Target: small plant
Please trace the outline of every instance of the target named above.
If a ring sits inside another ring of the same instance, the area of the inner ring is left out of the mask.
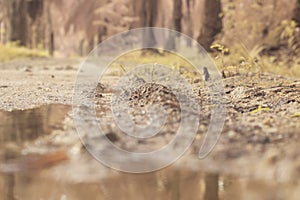
[[[153,82],[154,78],[154,69],[157,65],[157,63],[153,63],[155,64],[152,64],[151,71],[151,82]]]
[[[217,56],[216,59],[220,59],[221,63],[221,70],[223,78],[225,78],[237,75],[239,74],[239,67],[231,63],[228,65],[225,64],[225,55],[228,54],[229,54],[229,48],[226,48],[224,45],[218,43],[211,45],[211,47],[210,48],[215,50],[215,51],[219,52],[220,56]]]
[[[223,70],[225,68],[224,63],[224,55],[229,53],[229,49],[224,46],[224,45],[217,43],[212,45],[211,44],[210,49],[217,50],[215,51],[220,52],[221,66]]]
[[[263,45],[257,44],[253,47],[250,49],[249,49],[242,43],[241,42],[242,51],[241,51],[243,56],[242,56],[239,64],[241,69],[242,67],[246,72],[247,73],[252,72],[250,71],[254,72],[260,76],[263,71],[263,69],[260,65],[264,66],[263,60],[262,60],[260,56],[261,52],[265,49],[265,46]]]
[[[128,73],[127,72],[122,64],[119,64],[120,67],[124,73]]]

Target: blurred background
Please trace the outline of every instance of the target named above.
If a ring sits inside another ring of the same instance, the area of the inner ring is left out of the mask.
[[[288,69],[294,75],[298,75],[300,60],[300,33],[299,29],[300,19],[300,0],[283,0],[279,1],[273,0],[166,0],[162,1],[154,0],[78,0],[71,1],[51,0],[0,0],[0,49],[10,46],[20,46],[35,50],[33,55],[44,56],[69,57],[78,57],[87,55],[98,43],[115,34],[132,28],[145,27],[164,27],[174,29],[188,35],[196,40],[208,51],[213,51],[210,45],[217,44],[214,49],[219,52],[214,57],[222,55],[222,66],[253,65],[259,62],[265,68],[279,71]],[[9,60],[11,55],[6,55],[9,49],[0,51],[0,60]]]

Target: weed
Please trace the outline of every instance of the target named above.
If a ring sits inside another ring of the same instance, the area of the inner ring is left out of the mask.
[[[210,48],[215,50],[219,52],[220,52],[221,66],[223,70],[225,68],[224,63],[224,55],[229,53],[229,49],[224,46],[224,45],[217,43],[212,45],[211,44]]]

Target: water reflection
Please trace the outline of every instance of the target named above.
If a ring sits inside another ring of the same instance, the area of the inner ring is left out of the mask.
[[[205,186],[209,186],[208,187],[205,191],[204,196],[204,200],[218,200],[218,193],[219,189],[218,185],[219,179],[218,175],[212,174],[207,174],[205,177]]]
[[[70,106],[55,104],[51,105],[45,105],[38,108],[25,110],[17,110],[10,112],[0,111],[0,144],[11,142],[15,143],[20,144],[28,140],[33,140],[42,135],[48,134],[55,129],[62,127],[62,123],[66,113],[70,110]]]
[[[121,173],[105,168],[91,158],[83,159],[71,160],[53,168],[42,168],[38,170],[26,170],[10,173],[0,173],[0,199],[3,200],[45,200],[49,199],[68,200],[96,199],[101,200],[182,200],[221,200],[234,199],[243,200],[262,199],[266,200],[287,199],[296,200],[300,195],[300,188],[297,183],[278,183],[270,181],[266,182],[259,180],[249,180],[217,174],[204,173],[181,167],[171,166],[160,171],[144,174],[133,174]],[[70,107],[61,105],[49,105],[34,109],[22,111],[4,112],[0,111],[0,172],[1,170],[1,163],[9,163],[10,161],[19,157],[20,147],[26,141],[34,141],[41,136],[48,134],[57,129],[63,129],[63,122],[66,114],[70,109]],[[70,174],[75,179],[68,179],[63,174]],[[97,179],[99,172],[107,174]],[[82,152],[79,156],[88,157],[87,153]],[[94,167],[88,168],[93,165],[99,167],[96,171]],[[97,177],[92,180],[91,177]]]
[[[29,180],[27,176],[18,174],[15,178],[15,197],[21,197],[25,200],[52,199],[66,199],[79,200],[86,199],[109,200],[139,200],[141,199],[146,200],[150,199],[161,200],[218,200],[218,176],[212,175],[207,175],[202,173],[186,170],[181,170],[170,168],[154,173],[144,174],[140,175],[117,173],[112,173],[111,175],[96,182],[84,183],[68,183],[61,181],[50,179],[45,180],[45,178],[40,173],[36,174],[32,174]]]
[[[107,200],[193,200],[225,200],[229,199],[240,200],[251,200],[255,199],[272,200],[288,199],[295,200],[299,198],[299,187],[294,185],[266,182],[259,180],[254,181],[231,177],[212,174],[208,174],[187,169],[178,169],[174,167],[171,167],[154,173],[142,174],[137,175],[112,172],[108,174],[106,178],[99,179],[98,181],[88,182],[67,182],[63,180],[46,177],[41,173],[31,174],[29,179],[27,175],[17,174],[15,178],[15,188],[14,193],[15,197],[23,197],[20,199],[28,200],[51,199],[63,199],[80,200],[84,199]]]
[[[2,193],[1,191],[2,196],[1,199],[8,200],[15,200],[14,196],[15,176],[12,174],[6,174],[8,175],[3,175],[3,183],[1,184],[0,185],[2,189]],[[1,180],[1,175],[0,178]]]
[[[48,105],[42,106],[38,108],[25,110],[17,110],[10,112],[4,111],[0,111],[0,175],[2,171],[9,170],[15,166],[11,165],[8,165],[9,161],[15,159],[19,156],[21,147],[23,143],[27,141],[31,141],[43,135],[51,133],[53,130],[62,128],[63,124],[63,120],[66,114],[70,110],[70,106],[60,105]],[[16,174],[9,173],[7,174],[2,174],[0,177],[0,199],[7,200],[12,200],[17,199],[15,195],[15,189],[20,183],[15,179],[17,178]],[[27,177],[28,181],[31,177]]]

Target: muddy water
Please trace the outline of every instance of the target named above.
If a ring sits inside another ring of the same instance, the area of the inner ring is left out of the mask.
[[[33,140],[37,138],[42,135],[49,134],[55,129],[59,129],[63,127],[62,121],[63,122],[65,115],[71,108],[70,106],[56,104],[50,105],[42,106],[38,108],[25,110],[17,110],[10,112],[0,112],[0,144],[11,142],[21,144],[29,140]]]
[[[298,199],[299,192],[299,187],[293,183],[289,184],[284,184],[255,180],[251,180],[219,174],[212,174],[174,166],[169,167],[157,172],[137,175],[116,172],[105,168],[105,177],[90,179],[95,175],[95,171],[87,169],[81,170],[90,163],[80,163],[80,159],[73,161],[58,162],[50,166],[46,165],[28,168],[28,165],[40,165],[39,159],[31,159],[39,156],[37,155],[22,155],[22,149],[25,143],[39,141],[39,138],[49,135],[58,130],[64,132],[64,119],[66,115],[70,110],[70,106],[58,105],[48,105],[37,108],[28,110],[7,112],[1,111],[0,114],[0,200],[12,200],[16,199],[23,200],[79,200],[83,199],[112,200],[146,200],[150,199],[167,200],[198,200],[255,199],[273,200],[278,199]],[[45,159],[56,158],[62,154],[55,154],[51,156],[41,158]],[[73,179],[66,179],[61,174],[72,174]],[[6,167],[12,170],[5,171]],[[83,174],[76,174],[81,171]],[[75,179],[80,176],[82,179]]]

